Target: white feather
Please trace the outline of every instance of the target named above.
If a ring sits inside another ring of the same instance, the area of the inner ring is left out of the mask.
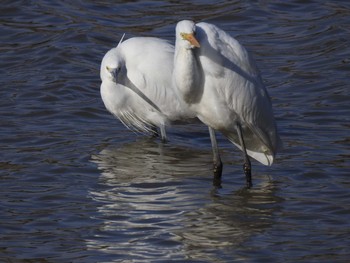
[[[194,118],[194,114],[189,111],[185,103],[177,97],[173,88],[172,81],[174,46],[163,40],[155,38],[145,37],[134,37],[119,43],[117,47],[108,51],[102,60],[100,74],[102,82],[101,87],[101,97],[106,107],[114,116],[118,117],[125,126],[136,131],[147,132],[152,132],[155,126],[161,128],[175,121],[181,120],[186,121]]]
[[[243,131],[246,149],[249,155],[263,164],[268,165],[272,164],[280,142],[273,114],[271,102],[254,61],[244,47],[236,40],[214,25],[206,23],[199,23],[194,26],[194,22],[185,20],[178,23],[176,30],[176,42],[174,80],[178,92],[187,103],[191,110],[195,111],[199,119],[211,128],[221,131],[232,143],[242,150],[237,133],[236,124],[239,123]],[[181,38],[181,33],[193,33],[201,46],[197,49],[189,48],[187,41]]]

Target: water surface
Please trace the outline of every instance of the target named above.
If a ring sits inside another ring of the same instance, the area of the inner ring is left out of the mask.
[[[0,96],[1,131],[0,142],[1,157],[0,162],[0,262],[305,262],[348,262],[350,241],[349,116],[349,84],[350,4],[346,1],[333,1],[325,4],[314,1],[260,2],[220,1],[215,5],[200,1],[83,1],[54,3],[50,1],[6,1],[2,3],[0,30],[1,41],[0,64],[1,83]],[[214,23],[236,38],[249,49],[255,58],[272,99],[276,118],[285,148],[271,168],[253,162],[254,188],[245,190],[241,154],[222,135],[218,138],[224,165],[222,187],[214,187],[212,180],[212,154],[207,128],[199,124],[168,128],[169,143],[163,144],[157,139],[135,134],[128,130],[105,110],[99,94],[99,66],[104,53],[117,44],[121,36],[155,36],[174,41],[175,22],[184,18]]]

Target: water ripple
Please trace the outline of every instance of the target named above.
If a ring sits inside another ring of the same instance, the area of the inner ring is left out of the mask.
[[[0,262],[230,262],[347,262],[349,242],[349,133],[349,29],[350,6],[347,1],[267,2],[218,1],[214,6],[210,0],[191,1],[120,1],[113,3],[102,1],[36,1],[29,4],[22,1],[3,1],[0,18],[1,48],[0,72],[1,76],[0,103],[1,124],[0,149],[0,178],[2,185],[0,196]],[[99,94],[99,66],[104,53],[117,43],[124,32],[129,37],[141,35],[161,37],[174,42],[174,24],[182,17],[215,23],[235,37],[249,49],[255,57],[272,100],[278,125],[285,147],[272,167],[265,167],[253,162],[254,189],[243,189],[242,156],[222,135],[217,136],[225,168],[221,188],[212,185],[212,153],[207,128],[201,125],[176,126],[168,130],[170,142],[163,145],[156,139],[145,138],[129,131],[105,110]]]

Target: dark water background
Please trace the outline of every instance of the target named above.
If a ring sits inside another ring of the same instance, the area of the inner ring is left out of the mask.
[[[230,1],[199,1],[76,1],[2,1],[0,17],[0,124],[0,262],[276,262],[348,262],[350,255],[350,149],[349,145],[350,1]],[[105,52],[116,45],[124,31],[127,36],[156,36],[173,41],[175,22],[184,18],[214,23],[235,37],[251,51],[256,60],[272,99],[276,117],[285,148],[271,168],[253,162],[254,188],[245,191],[241,155],[223,136],[219,140],[224,166],[222,188],[216,189],[212,184],[211,146],[207,129],[202,124],[168,128],[169,143],[164,145],[157,140],[134,134],[126,129],[105,110],[99,95],[99,64]]]

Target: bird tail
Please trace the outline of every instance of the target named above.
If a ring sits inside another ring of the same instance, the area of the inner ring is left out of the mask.
[[[275,157],[275,151],[270,148],[272,147],[267,147],[260,139],[254,136],[245,136],[244,140],[245,142],[246,150],[248,155],[264,165],[270,166],[273,164]],[[238,148],[242,151],[242,148],[239,142],[239,141],[238,137],[236,133],[232,133],[224,135]]]

